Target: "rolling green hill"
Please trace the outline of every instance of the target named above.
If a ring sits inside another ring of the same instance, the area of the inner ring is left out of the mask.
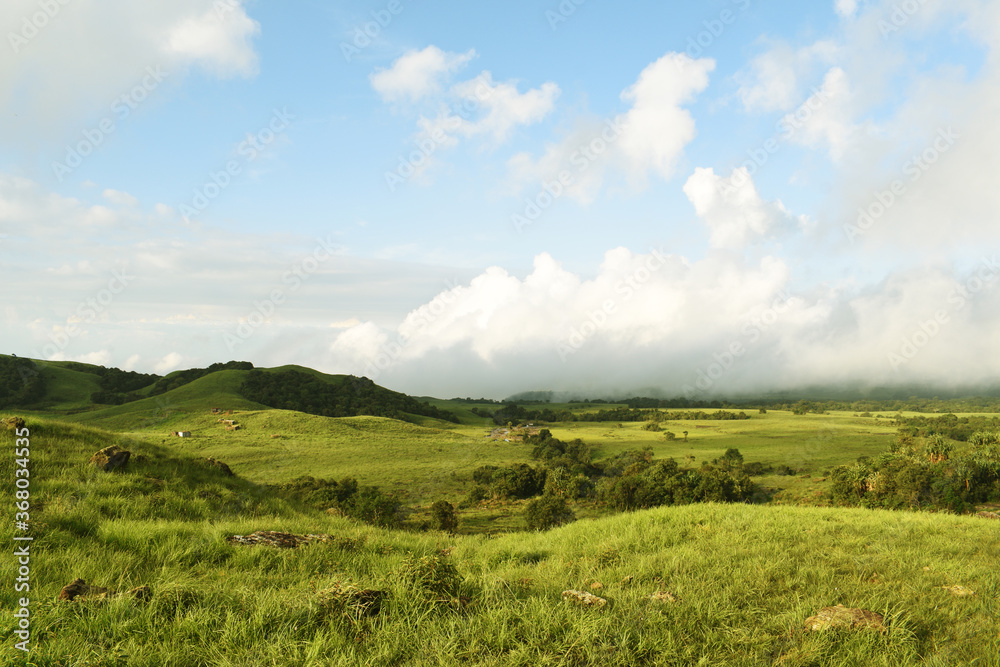
[[[176,371],[163,377],[131,374],[132,380],[150,378],[147,386],[130,388],[128,393],[117,392],[106,382],[112,372],[119,381],[125,374],[118,370],[76,362],[49,362],[0,356],[0,370],[6,387],[20,388],[24,377],[40,385],[25,398],[15,391],[0,392],[0,408],[19,408],[42,414],[70,416],[83,423],[98,424],[118,430],[128,430],[138,424],[167,421],[173,415],[203,411],[215,407],[230,409],[279,408],[335,417],[370,415],[432,423],[437,420],[458,421],[454,415],[427,403],[377,385],[366,378],[325,374],[315,370],[292,365],[269,369],[256,369],[248,362],[231,362],[214,364],[207,368]],[[116,397],[112,405],[93,403],[94,396],[100,400]]]
[[[191,666],[378,665],[887,665],[997,665],[1000,641],[997,523],[983,518],[861,510],[708,504],[657,509],[577,522],[549,532],[486,537],[381,530],[302,506],[240,475],[230,478],[176,438],[163,444],[94,428],[30,417],[31,654],[14,648],[15,617],[3,615],[0,660],[9,665]],[[885,631],[856,629],[806,632],[805,618],[836,603],[884,614]],[[329,535],[330,539],[290,549],[229,544],[227,538],[260,530]],[[77,578],[118,592],[149,585],[149,597],[116,596],[103,600],[56,601],[60,589]],[[86,463],[92,452],[113,443],[131,450],[133,457],[123,472],[104,473]],[[247,415],[299,436],[326,418],[259,412]],[[570,589],[591,592],[607,601],[601,609],[573,606],[561,593]],[[344,429],[420,428],[372,418],[340,420]],[[14,582],[18,562],[9,555],[0,560],[0,577]],[[376,614],[364,615],[355,590],[380,601]],[[0,479],[14,480],[14,457],[0,457]],[[0,595],[5,610],[17,608],[16,592],[6,585]],[[0,449],[14,451],[14,434],[0,431]],[[14,484],[4,483],[0,501],[12,507]],[[0,527],[0,539],[12,545],[13,523]]]

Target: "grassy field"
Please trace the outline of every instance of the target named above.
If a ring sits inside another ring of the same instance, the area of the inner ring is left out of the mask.
[[[79,666],[170,665],[615,665],[997,665],[1000,654],[996,523],[975,517],[781,506],[707,505],[666,508],[580,521],[546,533],[454,536],[375,529],[272,497],[245,475],[230,477],[204,463],[192,442],[126,434],[29,418],[32,438],[31,654],[14,649],[12,614],[3,615],[2,664]],[[765,423],[786,423],[788,443],[802,439],[794,418],[769,413],[758,420],[735,422],[668,447],[687,447],[698,458],[743,437],[765,460],[780,457],[780,446],[766,438]],[[835,603],[884,613],[888,630],[804,632],[805,618]],[[227,544],[225,537],[257,530],[331,534],[335,539],[288,550]],[[56,602],[60,587],[77,578],[118,591],[148,584],[153,596],[145,601],[120,596],[103,601]],[[382,591],[381,613],[364,618],[338,607],[330,589],[338,585]],[[432,430],[404,424],[387,441],[458,443],[473,439],[475,429]],[[265,432],[279,426],[289,433],[300,424],[303,434],[334,428],[304,416],[249,412],[244,418]],[[85,463],[94,450],[115,442],[132,450],[134,458],[124,473],[101,473]],[[561,599],[566,589],[588,590],[608,600],[603,609],[578,608]],[[851,441],[865,425],[834,415],[829,422],[843,427],[831,442]],[[627,442],[606,424],[593,427],[611,434],[598,444],[609,451]],[[335,428],[384,429],[387,425],[356,417]],[[14,557],[0,558],[0,577],[9,582],[16,576]],[[958,598],[942,587],[959,584],[976,594]],[[2,479],[13,479],[13,458],[0,460]],[[14,591],[3,587],[3,606],[15,608]],[[0,433],[4,452],[13,450],[12,433]],[[672,593],[672,603],[650,599],[657,591]],[[13,503],[11,484],[0,493],[7,507]],[[827,466],[826,444],[814,463]],[[9,522],[0,538],[13,544]],[[379,471],[392,464],[372,460]]]

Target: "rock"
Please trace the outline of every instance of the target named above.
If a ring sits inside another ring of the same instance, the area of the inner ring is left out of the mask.
[[[950,586],[942,586],[941,588],[947,591],[957,597],[964,597],[976,595],[975,591],[958,584]]]
[[[589,588],[592,590],[602,590],[604,586],[601,582],[595,582],[591,584]]]
[[[207,458],[206,460],[209,464],[211,466],[218,468],[226,475],[231,477],[235,476],[229,466],[223,462],[216,460],[212,458]]]
[[[677,597],[673,594],[667,591],[657,591],[650,596],[650,599],[654,601],[663,603],[668,602],[676,602],[678,601]]]
[[[81,600],[98,601],[116,597],[121,594],[103,587],[89,585],[82,579],[77,579],[63,587],[57,599],[66,601]],[[141,601],[149,600],[152,596],[151,587],[143,585],[130,590],[124,594]]]
[[[981,511],[976,514],[977,517],[989,519],[1000,519],[1000,514],[995,512],[987,511]]]
[[[634,577],[633,575],[628,575],[622,579],[620,583],[622,586],[626,586],[630,585],[633,581]]]
[[[4,418],[0,421],[7,429],[17,431],[26,427],[24,419],[20,417],[13,416]]]
[[[607,600],[584,591],[570,590],[566,590],[562,592],[562,598],[571,603],[590,608],[602,608],[607,604]]]
[[[58,597],[59,600],[63,600],[72,601],[78,598],[86,599],[103,598],[107,597],[108,593],[108,589],[101,587],[87,585],[84,579],[77,579],[62,588]]]
[[[885,633],[884,618],[881,614],[858,608],[847,608],[839,604],[833,607],[826,607],[822,609],[814,616],[808,618],[805,622],[806,631],[816,631],[834,628],[863,629],[870,629]]]
[[[310,534],[302,535],[271,531],[258,531],[249,535],[235,535],[227,537],[226,541],[231,544],[239,544],[248,546],[263,545],[281,548],[295,548],[301,545],[316,541],[325,543],[333,539],[331,535],[319,534]]]
[[[131,455],[130,451],[124,450],[116,445],[113,445],[100,450],[91,457],[89,463],[96,466],[107,472],[125,468]]]

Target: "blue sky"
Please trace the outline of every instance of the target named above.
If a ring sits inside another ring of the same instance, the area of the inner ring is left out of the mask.
[[[17,0],[0,9],[5,54],[0,64],[0,257],[5,307],[3,337],[17,354],[162,372],[234,358],[367,375],[388,386],[416,393],[502,396],[523,389],[701,395],[836,384],[858,387],[926,382],[949,386],[990,382],[1000,365],[995,346],[997,302],[990,266],[996,244],[997,54],[1000,9],[985,0],[774,2],[582,2],[436,3],[432,8],[404,0],[357,3],[214,1],[66,3]],[[953,292],[978,276],[982,283],[959,307]]]

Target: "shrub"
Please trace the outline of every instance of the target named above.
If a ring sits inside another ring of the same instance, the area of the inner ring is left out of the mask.
[[[453,532],[458,528],[459,522],[454,506],[449,502],[445,500],[438,500],[431,507],[431,513],[435,524],[438,530],[449,532]]]
[[[454,564],[446,554],[440,552],[432,555],[417,557],[411,553],[407,555],[400,569],[399,574],[402,581],[412,588],[422,593],[437,596],[457,597],[463,579]]]
[[[555,496],[543,496],[528,503],[525,510],[524,515],[527,526],[530,530],[547,530],[575,520],[575,515],[566,503],[565,499]]]

